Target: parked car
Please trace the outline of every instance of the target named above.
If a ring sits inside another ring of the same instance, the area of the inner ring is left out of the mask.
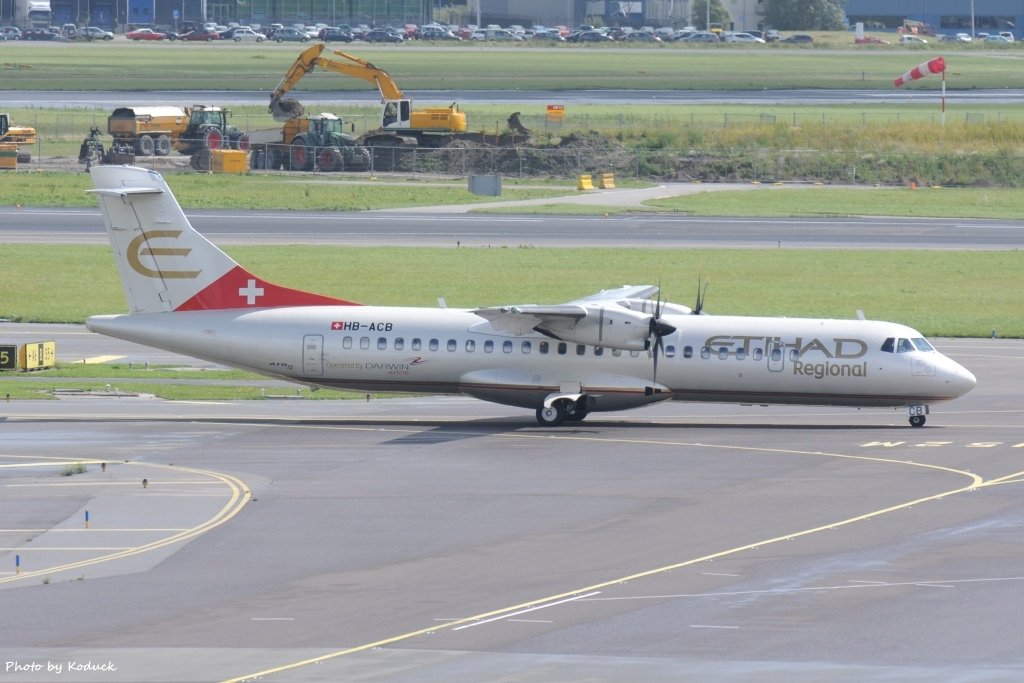
[[[460,37],[455,35],[449,30],[438,27],[428,27],[430,26],[422,28],[419,32],[419,38],[423,40],[440,41],[449,41],[453,40],[458,41],[462,39]]]
[[[806,34],[794,34],[780,40],[781,43],[792,44],[813,44],[813,37]]]
[[[353,41],[354,39],[352,32],[341,28],[328,27],[320,32],[319,38],[325,42],[344,42],[349,43]]]
[[[565,42],[565,39],[557,29],[548,29],[550,30],[535,32],[532,39],[536,41]]]
[[[196,30],[180,35],[178,39],[184,41],[200,41],[211,42],[215,40],[221,40],[221,36],[218,32],[205,29],[196,29]]]
[[[374,29],[366,33],[364,40],[371,43],[402,43],[404,39],[401,34],[394,33],[383,29]]]
[[[717,34],[709,31],[699,31],[681,39],[681,42],[692,43],[720,43],[721,40]]]
[[[292,27],[283,27],[276,30],[273,35],[273,40],[279,43],[284,42],[306,42],[310,39],[306,34]]]
[[[1015,42],[1015,37],[1013,33],[1009,31],[1000,31],[999,35],[1006,38],[1010,42]]]
[[[638,42],[659,43],[663,42],[661,38],[655,34],[644,31],[632,31],[624,35],[621,40],[625,42]]]
[[[140,28],[126,34],[127,39],[135,41],[140,41],[144,40],[149,41],[161,41],[167,39],[168,35],[165,33],[157,31],[151,28]]]
[[[255,42],[263,42],[267,37],[263,34],[255,31],[249,27],[238,27],[234,29],[230,39],[236,42],[250,41]]]
[[[738,32],[724,34],[723,41],[727,43],[744,43],[763,44],[766,42],[761,38],[745,32]]]
[[[993,44],[998,45],[1011,45],[1014,41],[1011,40],[1002,35],[993,34],[986,37],[984,42],[989,45]]]
[[[95,40],[104,40],[109,41],[114,39],[114,35],[113,33],[94,26],[88,26],[83,29],[79,29],[78,38],[90,41]]]
[[[21,32],[20,40],[53,41],[68,42],[68,39],[60,33],[59,29],[55,28],[28,28]]]
[[[584,31],[571,35],[568,40],[582,43],[586,42],[603,43],[615,42],[611,36],[596,30],[592,30],[588,31]]]
[[[926,44],[929,42],[927,40],[916,35],[910,34],[905,34],[900,37],[900,44]]]
[[[20,40],[23,34],[19,28],[12,26],[0,27],[0,40]]]

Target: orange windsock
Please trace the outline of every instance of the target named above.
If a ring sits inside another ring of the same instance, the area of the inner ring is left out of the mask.
[[[919,79],[930,74],[938,74],[944,72],[946,66],[943,57],[936,57],[914,68],[894,80],[894,86],[898,87],[910,81]]]

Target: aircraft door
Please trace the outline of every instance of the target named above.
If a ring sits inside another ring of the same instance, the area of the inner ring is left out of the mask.
[[[302,361],[303,374],[306,376],[315,377],[323,376],[324,372],[323,353],[323,343],[324,339],[323,335],[315,335],[312,334],[303,336]]]
[[[783,343],[774,340],[769,346],[768,353],[766,354],[767,360],[767,364],[769,371],[776,372],[780,372],[784,369],[785,359],[785,349]]]

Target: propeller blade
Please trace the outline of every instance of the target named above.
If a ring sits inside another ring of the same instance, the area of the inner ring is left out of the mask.
[[[707,289],[709,285],[709,281],[705,278],[699,277],[697,295],[695,306],[692,311],[692,314],[696,315],[700,315],[703,309]],[[703,287],[701,283],[701,279],[703,279]]]

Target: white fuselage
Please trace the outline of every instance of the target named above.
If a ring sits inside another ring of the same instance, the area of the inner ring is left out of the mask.
[[[554,393],[582,393],[590,398],[589,410],[619,410],[666,399],[721,402],[864,406],[919,406],[954,398],[973,388],[976,379],[969,371],[937,351],[915,348],[885,350],[886,340],[921,339],[921,334],[903,325],[876,321],[689,315],[664,315],[662,319],[677,329],[663,338],[664,355],[659,357],[655,381],[652,352],[604,348],[553,339],[536,332],[519,335],[495,331],[490,322],[468,310],[361,306],[307,306],[299,307],[96,316],[87,321],[92,331],[309,385],[377,392],[461,393],[494,402],[537,409]]]

